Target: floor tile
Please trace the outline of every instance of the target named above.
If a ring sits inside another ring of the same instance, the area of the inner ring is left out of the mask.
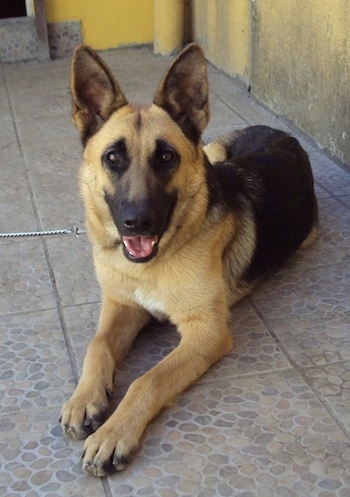
[[[63,235],[59,237],[53,237],[47,240],[50,261],[54,273],[56,285],[62,306],[71,305],[100,301],[100,289],[96,279],[92,258],[90,245],[85,234],[77,236],[73,235]]]
[[[329,320],[322,318],[310,320],[288,319],[283,318],[268,321],[274,334],[292,362],[299,367],[307,367],[319,365],[324,365],[350,359],[350,325],[348,316],[340,316]]]
[[[100,302],[90,304],[69,306],[62,309],[65,322],[66,332],[72,349],[72,353],[75,361],[75,365],[78,377],[81,375],[83,362],[86,352],[87,347],[96,332],[97,325],[100,308]]]
[[[10,157],[10,150],[2,155],[0,166],[0,183],[2,186],[0,189],[0,233],[10,233],[26,231],[32,231],[38,229],[38,220],[34,209],[33,202],[26,175],[24,161],[17,157],[18,151],[12,146],[15,159]],[[8,238],[0,238],[0,243],[9,242]]]
[[[80,159],[71,157],[67,154],[63,154],[53,161],[52,159],[43,159],[32,166],[30,173],[30,178],[32,186],[35,192],[34,197],[39,218],[44,229],[69,228],[73,226],[79,226],[83,231],[84,227],[84,219],[83,206],[78,185],[78,171]]]
[[[327,365],[316,368],[309,369],[305,372],[305,376],[321,398],[325,400],[328,407],[340,424],[344,426],[350,436],[350,360],[335,364]]]
[[[340,201],[350,209],[350,195],[343,195],[345,196],[340,196],[338,197]]]
[[[350,260],[350,222],[349,224],[350,210],[341,201],[331,195],[325,198],[318,198],[319,220],[319,233],[313,245],[304,250],[302,250],[288,261],[284,268],[293,269],[299,269],[324,266],[332,264],[348,264]]]
[[[56,301],[51,283],[50,276],[44,251],[41,240],[36,239],[35,240],[1,245],[0,272],[1,283],[0,288],[0,314],[21,313],[27,311],[52,308],[56,306]]]
[[[42,160],[47,160],[51,162],[51,167],[55,167],[55,158],[60,157],[67,152],[71,154],[73,150],[78,157],[81,152],[81,147],[76,130],[71,122],[69,114],[60,116],[51,116],[50,114],[43,120],[38,120],[33,127],[31,120],[25,119],[17,121],[17,125],[20,141],[28,168],[33,161]],[[76,168],[76,163],[71,165]]]
[[[17,412],[50,406],[60,406],[66,400],[67,392],[71,392],[73,379],[65,342],[57,312],[54,308],[48,311],[10,315],[1,317],[0,326],[1,341],[0,350],[0,362],[1,366],[0,375],[0,393],[1,399],[0,414]]]
[[[36,92],[41,90],[43,94],[52,87],[59,88],[66,88],[70,80],[69,72],[70,68],[70,63],[69,59],[60,59],[54,61],[38,63],[37,62],[8,64],[4,64],[3,67],[4,76],[11,91],[10,93],[14,95],[20,90],[31,88]]]
[[[82,448],[82,442],[73,443],[67,441],[63,438],[57,422],[57,411],[49,408],[43,408],[35,410],[18,412],[9,416],[0,414],[0,495],[15,497],[37,497],[41,496],[54,497],[90,497],[103,496],[104,492],[101,480],[92,478],[83,474],[80,468],[79,459]]]
[[[312,164],[315,178],[325,189],[339,196],[342,195],[350,195],[350,175],[348,171],[340,167],[324,154],[318,151],[315,151],[310,154],[310,160]]]
[[[210,118],[209,123],[203,135],[204,142],[206,143],[214,139],[223,134],[225,134],[235,129],[240,129],[246,127],[247,125],[243,118],[231,110],[219,97],[212,95],[210,102]]]
[[[238,379],[233,382],[224,381],[201,388],[193,386],[170,408],[164,411],[151,423],[144,437],[141,453],[126,471],[108,479],[113,495],[145,495],[153,489],[152,495],[173,497],[194,495],[199,496],[294,496],[309,495],[321,497],[329,490],[333,495],[345,497],[350,488],[350,445],[344,438],[344,433],[334,424],[333,420],[298,374],[292,371]]]
[[[335,317],[350,317],[350,280],[349,265],[340,265],[311,268],[304,267],[293,271],[283,270],[258,287],[252,294],[252,299],[261,315],[269,321],[283,318],[290,320],[300,319],[305,320],[312,320],[318,318],[329,319]]]

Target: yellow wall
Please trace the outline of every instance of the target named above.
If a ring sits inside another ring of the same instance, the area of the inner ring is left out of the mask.
[[[249,77],[250,27],[250,0],[192,0],[191,4],[192,30],[193,39],[201,44],[209,60],[217,67],[223,70],[233,76],[239,76],[243,81],[247,82]]]
[[[191,0],[192,38],[202,44],[209,60],[216,66],[250,86],[253,94],[278,114],[286,117],[315,139],[321,147],[325,147],[346,162],[350,161],[350,0]]]
[[[104,49],[131,44],[136,44],[151,43],[153,39],[153,0],[46,0],[46,7],[47,19],[49,23],[72,20],[80,20],[82,33],[83,41],[96,49]]]

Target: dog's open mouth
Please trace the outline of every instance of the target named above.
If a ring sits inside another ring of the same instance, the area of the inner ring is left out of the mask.
[[[156,254],[158,246],[159,237],[157,235],[153,236],[122,236],[122,239],[124,248],[124,252],[127,258],[135,262],[145,262],[151,259]]]

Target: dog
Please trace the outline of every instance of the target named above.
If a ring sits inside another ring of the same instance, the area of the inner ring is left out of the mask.
[[[201,136],[209,120],[206,60],[198,44],[189,44],[171,63],[161,81],[150,106],[130,104],[104,61],[88,46],[80,45],[73,56],[71,87],[73,106],[73,120],[80,133],[84,149],[80,177],[81,190],[85,207],[87,231],[91,242],[96,273],[102,290],[102,306],[96,335],[88,346],[81,377],[75,392],[62,408],[61,423],[64,434],[76,439],[86,438],[82,460],[83,471],[96,476],[104,476],[123,469],[135,455],[146,426],[158,412],[232,349],[232,339],[228,324],[230,306],[248,294],[260,280],[278,269],[298,248],[308,246],[316,236],[318,220],[312,173],[307,155],[296,139],[281,131],[264,126],[252,126],[222,137],[203,147]],[[181,337],[180,344],[152,369],[132,383],[120,404],[108,419],[103,420],[113,391],[113,379],[116,366],[125,357],[138,333],[152,318],[171,320]]]

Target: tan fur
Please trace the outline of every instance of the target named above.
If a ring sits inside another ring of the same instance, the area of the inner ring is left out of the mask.
[[[208,218],[208,191],[203,164],[205,153],[213,161],[224,159],[224,141],[218,141],[204,148],[187,137],[181,105],[185,106],[195,128],[202,132],[208,119],[205,61],[199,47],[191,46],[174,63],[166,73],[156,94],[155,103],[148,107],[126,104],[126,100],[106,67],[91,49],[79,47],[73,60],[72,88],[74,121],[86,143],[80,174],[80,181],[86,213],[87,230],[92,244],[96,273],[102,289],[102,308],[96,335],[88,347],[81,378],[74,394],[62,409],[62,426],[65,433],[74,438],[82,438],[90,434],[85,443],[83,469],[92,475],[101,476],[123,469],[135,452],[147,424],[158,412],[207,370],[209,366],[231,351],[232,339],[228,327],[228,307],[249,292],[251,285],[241,286],[237,283],[252,257],[255,245],[255,228],[252,214],[248,210],[243,218],[213,210]],[[122,255],[121,238],[104,196],[105,191],[113,196],[115,187],[110,174],[100,163],[106,146],[120,138],[124,138],[131,157],[129,169],[134,171],[133,182],[129,189],[130,198],[137,199],[148,175],[148,159],[154,150],[156,140],[160,138],[181,152],[181,161],[168,186],[178,190],[178,198],[169,226],[162,236],[157,256],[144,264],[135,264]],[[172,319],[181,337],[180,344],[156,366],[133,383],[115,412],[100,427],[113,387],[113,376],[116,366],[128,352],[138,332],[152,317]],[[85,90],[91,78],[91,104],[88,108],[80,93]],[[187,76],[180,93],[173,85],[173,80],[183,81],[178,74]],[[223,255],[229,243],[234,244],[236,250],[226,256],[223,265]],[[173,118],[161,106],[169,108]],[[100,74],[99,79],[93,75],[97,70]],[[197,88],[204,88],[202,95]],[[182,101],[188,97],[189,103]]]

